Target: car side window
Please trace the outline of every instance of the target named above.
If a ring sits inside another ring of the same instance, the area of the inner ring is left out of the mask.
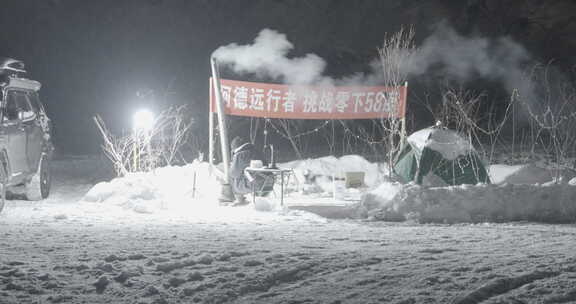
[[[20,113],[20,118],[25,121],[27,121],[34,118],[36,113],[33,109],[29,100],[26,92],[17,92],[16,98],[17,102],[17,106]]]
[[[8,91],[6,101],[6,105],[4,111],[4,121],[8,121],[8,122],[17,120],[18,118],[18,109],[17,96],[17,92],[15,91]]]
[[[25,92],[10,90],[12,91],[8,91],[6,102],[6,105],[4,113],[4,120],[9,122],[16,121],[21,118],[25,120],[33,118],[35,114],[32,107],[29,102]]]
[[[37,92],[32,91],[27,94],[28,98],[28,100],[33,110],[36,114],[39,114],[43,112],[43,107],[39,99]]]

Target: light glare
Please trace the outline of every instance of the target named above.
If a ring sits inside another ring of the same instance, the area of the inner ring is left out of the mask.
[[[150,111],[146,109],[143,109],[136,112],[133,117],[133,127],[135,131],[148,131],[152,129],[154,125],[154,114]]]

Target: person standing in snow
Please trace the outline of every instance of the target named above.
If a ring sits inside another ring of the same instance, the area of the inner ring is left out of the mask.
[[[230,182],[235,201],[235,205],[245,205],[249,203],[244,196],[252,191],[253,183],[260,184],[260,179],[256,179],[245,172],[245,170],[250,164],[251,160],[262,160],[263,164],[265,161],[260,151],[256,150],[253,144],[242,138],[237,136],[232,140],[231,145],[232,154],[229,172]]]

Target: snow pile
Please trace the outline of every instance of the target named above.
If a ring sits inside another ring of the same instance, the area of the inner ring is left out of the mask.
[[[299,160],[278,165],[284,168],[292,168],[295,176],[289,178],[289,183],[285,188],[285,203],[289,206],[311,205],[324,208],[346,207],[347,217],[355,217],[358,211],[361,216],[379,220],[416,220],[422,222],[467,222],[524,220],[550,222],[576,222],[576,178],[568,177],[555,184],[552,172],[529,165],[517,166],[495,165],[491,167],[491,179],[500,184],[429,187],[412,184],[401,184],[386,180],[386,168],[376,163],[372,163],[357,155],[349,155],[338,158],[331,156],[315,159]],[[221,207],[218,202],[222,187],[215,177],[210,175],[207,163],[196,162],[182,167],[163,167],[148,173],[134,173],[127,176],[96,184],[81,200],[108,211],[114,216],[119,209],[140,213],[166,215],[172,218],[191,217],[201,220],[235,221],[260,220],[264,217],[272,219],[279,214],[292,214],[283,206],[279,206],[279,192],[265,198],[256,198],[255,203],[244,207]],[[365,187],[348,189],[343,189],[345,195],[338,197],[335,193],[337,181],[332,180],[350,171],[364,172]]]
[[[266,212],[270,212],[277,211],[279,208],[278,204],[276,203],[272,200],[266,198],[260,197],[256,197],[255,201],[254,202],[254,209],[258,211]]]
[[[361,206],[362,211],[368,213],[363,215],[374,218],[372,219],[389,220],[406,220],[397,212],[389,212],[387,211],[405,187],[405,185],[398,182],[385,182],[375,189],[367,193],[362,197]]]
[[[561,182],[565,182],[569,181],[576,176],[575,172],[571,170],[560,170],[559,173],[556,169],[544,168],[533,164],[517,165],[506,165],[499,164],[490,166],[490,171],[491,181],[496,184],[506,183],[515,184],[540,184],[554,181],[559,176]]]
[[[492,182],[496,184],[504,183],[517,184],[540,184],[549,182],[555,180],[557,175],[560,177],[562,181],[566,182],[575,177],[576,175],[573,171],[567,170],[562,170],[558,172],[554,169],[549,169],[540,167],[533,164],[517,165],[503,165],[499,164],[490,166],[490,173]]]
[[[315,222],[326,220],[314,215],[295,210],[288,210],[281,206],[278,197],[257,197],[255,203],[237,207],[221,206],[218,199],[221,193],[221,185],[215,175],[210,175],[209,164],[204,162],[195,162],[184,166],[163,167],[150,172],[132,173],[124,177],[115,178],[108,182],[101,182],[92,187],[79,202],[90,204],[80,209],[75,207],[71,210],[60,210],[67,214],[75,214],[80,212],[83,217],[106,212],[108,218],[132,220],[134,212],[141,214],[152,221],[173,221],[228,222],[264,222],[289,220],[294,217]],[[252,198],[249,194],[246,198],[251,202]]]
[[[346,172],[364,172],[364,183],[366,187],[373,188],[383,181],[383,177],[388,173],[379,163],[372,163],[361,156],[357,155],[346,155],[339,158],[332,156],[328,156],[315,159],[298,160],[282,164],[279,166],[293,169],[295,177],[294,186],[307,193],[329,192],[333,191],[334,185],[332,181],[334,177],[343,177]]]
[[[384,184],[364,196],[361,204],[366,216],[373,219],[384,220],[415,220],[421,222],[452,222],[515,221],[522,220],[546,222],[576,222],[576,187],[572,185],[548,183],[541,185],[514,185],[510,184],[496,185],[466,185],[428,188],[413,184]]]
[[[116,205],[142,213],[153,213],[157,210],[177,209],[181,207],[207,207],[207,205],[215,205],[220,191],[220,185],[216,179],[210,176],[207,163],[196,162],[180,167],[176,166],[159,168],[151,172],[144,172],[132,173],[127,176],[113,179],[109,182],[102,182],[95,185],[84,197],[81,201],[101,203],[107,205]]]
[[[446,159],[451,160],[457,159],[460,156],[466,155],[474,150],[470,143],[455,132],[450,130],[437,128],[427,128],[414,133],[407,138],[409,144],[418,151],[422,151],[425,147],[438,152]]]
[[[378,220],[415,220],[421,222],[453,222],[512,221],[523,220],[547,222],[576,222],[576,179],[573,172],[565,171],[556,184],[555,180],[556,172],[530,164],[509,166],[499,164],[490,166],[490,177],[494,184],[488,185],[470,185],[430,187],[425,185],[405,184],[386,182],[365,194],[359,207],[361,215]]]

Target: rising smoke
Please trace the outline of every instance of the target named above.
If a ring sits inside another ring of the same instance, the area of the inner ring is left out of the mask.
[[[460,82],[466,82],[481,78],[498,81],[510,94],[516,90],[527,97],[533,98],[533,86],[530,80],[525,77],[525,68],[530,61],[530,56],[524,47],[507,37],[492,39],[477,37],[470,38],[460,35],[453,29],[444,24],[439,24],[431,35],[424,40],[407,69],[407,74],[413,76],[422,76],[434,68],[441,76]]]
[[[379,63],[376,59],[370,63],[370,73],[357,73],[337,80],[324,74],[326,65],[325,60],[315,54],[308,54],[302,57],[289,58],[288,54],[295,46],[287,39],[286,35],[270,29],[263,29],[255,39],[253,44],[241,45],[234,43],[219,48],[212,54],[220,63],[231,67],[234,72],[241,74],[254,74],[260,77],[278,80],[288,84],[305,85],[377,85],[382,82]]]
[[[325,60],[314,54],[308,54],[302,57],[288,58],[287,55],[295,46],[287,40],[286,35],[270,29],[263,29],[255,39],[253,44],[249,45],[239,45],[235,43],[218,48],[212,55],[221,63],[230,66],[236,73],[243,74],[248,73],[283,81],[289,84],[310,84],[319,82],[323,79],[323,74],[326,64]]]
[[[433,69],[444,77],[460,82],[466,82],[480,77],[501,82],[505,89],[511,93],[516,90],[532,96],[532,85],[523,75],[523,68],[530,59],[528,52],[519,44],[506,37],[491,39],[478,37],[470,38],[459,35],[456,31],[444,24],[440,24],[415,52],[410,53],[411,59],[403,72],[409,77],[424,77]],[[308,54],[302,57],[287,57],[294,46],[284,34],[270,29],[263,29],[255,39],[253,44],[241,45],[234,43],[219,48],[212,54],[220,63],[231,67],[234,72],[241,74],[255,74],[262,78],[269,78],[289,84],[359,85],[375,85],[383,83],[381,67],[376,59],[371,65],[369,74],[360,73],[339,79],[334,79],[324,75],[326,64],[325,60],[315,54]]]

